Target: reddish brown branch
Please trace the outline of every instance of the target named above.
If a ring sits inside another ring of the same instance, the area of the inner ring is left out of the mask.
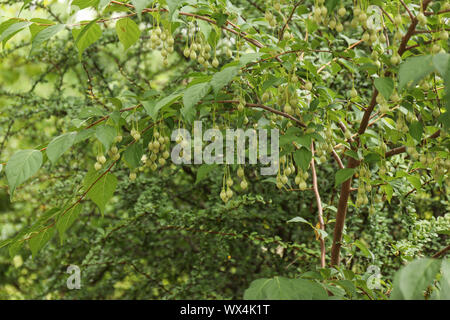
[[[295,12],[295,11],[299,5],[304,1],[302,0],[301,0],[297,2],[292,9],[288,18],[280,31],[279,35],[279,39],[282,39],[283,37],[284,32],[287,27],[292,19]]]
[[[343,231],[347,211],[351,185],[351,178],[342,184],[338,206],[338,210],[336,216],[336,220],[333,238],[333,242],[331,252],[331,265],[339,265],[340,261],[340,251]],[[379,92],[374,88],[371,100],[368,107],[365,112],[361,121],[360,126],[358,131],[358,135],[362,135],[365,131],[369,123],[370,117],[376,104],[376,98]],[[401,56],[405,51],[407,43],[413,34],[418,23],[416,16],[412,20],[407,32],[402,40],[397,53]],[[350,157],[349,158],[347,168],[356,168],[360,162]],[[432,0],[424,0],[422,3],[422,9],[424,12],[426,8],[431,1]],[[359,144],[359,139],[357,139],[357,143]],[[353,148],[357,149],[358,145]]]
[[[313,157],[311,161],[311,170],[313,186],[313,191],[315,195],[318,213],[318,217],[320,228],[321,230],[325,231],[325,226],[323,218],[323,211],[322,204],[318,187],[317,178],[315,167],[315,162]],[[326,254],[325,241],[322,235],[323,234],[319,234],[320,246],[321,254],[320,259],[321,267],[324,268],[326,264]],[[311,143],[311,151],[314,156],[314,144],[314,143]]]
[[[252,103],[246,103],[246,106],[252,108],[260,108],[268,111],[282,116],[295,122],[301,126],[306,128],[306,125],[298,119],[284,112],[277,110],[265,105]],[[211,101],[211,103],[228,103],[237,104],[241,102],[238,100],[221,100],[217,101]]]
[[[432,256],[432,258],[438,258],[444,255],[448,252],[450,251],[450,245],[449,245]]]
[[[402,146],[390,150],[385,153],[385,157],[387,158],[392,156],[406,152],[406,146]],[[423,139],[421,143],[425,143],[428,140],[437,138],[440,134],[440,130],[437,130],[436,132],[431,135],[427,138]]]

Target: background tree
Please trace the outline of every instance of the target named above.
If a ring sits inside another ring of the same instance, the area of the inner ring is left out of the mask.
[[[448,201],[450,79],[448,45],[448,3],[444,1],[272,1],[124,1],[78,0],[70,1],[1,1],[0,40],[3,46],[0,82],[1,131],[0,148],[1,163],[0,297],[13,298],[324,298],[331,296],[355,299],[412,298],[449,298],[449,261],[419,259],[393,276],[403,263],[421,257],[442,257],[448,252],[450,225]],[[201,120],[206,128],[279,128],[281,152],[278,174],[274,177],[260,176],[258,165],[174,165],[170,159],[172,130],[182,128],[192,131],[193,120]],[[66,286],[66,267],[74,263],[82,268],[83,290],[69,291]],[[369,285],[381,275],[380,285]]]

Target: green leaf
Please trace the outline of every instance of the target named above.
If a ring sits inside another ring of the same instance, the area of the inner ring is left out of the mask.
[[[413,185],[416,190],[420,190],[421,188],[421,181],[419,176],[406,176],[407,180]]]
[[[77,6],[81,9],[84,9],[90,7],[97,7],[99,0],[74,0],[72,3],[73,6]]]
[[[65,233],[78,217],[81,212],[81,208],[82,208],[80,204],[76,204],[74,205],[69,207],[62,211],[58,218],[56,223],[56,227],[58,230],[60,237],[61,243],[63,242],[64,236]]]
[[[256,52],[252,53],[248,53],[243,55],[239,58],[239,62],[240,66],[244,66],[248,63],[252,62],[260,58],[260,57],[265,54],[261,52]]]
[[[434,67],[432,61],[432,56],[426,55],[422,56],[411,57],[406,60],[400,65],[399,72],[399,90],[403,89],[405,86],[409,85],[414,86],[423,78],[434,70]]]
[[[310,150],[311,146],[312,139],[310,135],[303,135],[299,137],[295,137],[294,140],[296,142],[300,145],[304,147],[309,150]]]
[[[305,223],[309,225],[313,228],[315,227],[309,222],[305,219],[301,217],[297,216],[298,217],[295,217],[287,221],[287,223]]]
[[[100,0],[98,6],[98,10],[101,12],[110,4],[111,0]]]
[[[138,14],[140,20],[141,18],[143,8],[144,9],[145,9],[149,1],[147,0],[133,0],[131,1],[135,8],[135,10]]]
[[[324,288],[319,284],[311,280],[301,279],[290,279],[282,277],[275,277],[271,279],[264,278],[253,281],[248,289],[244,293],[244,299],[247,300],[325,300],[329,298]]]
[[[97,23],[98,19],[95,19],[86,25],[81,29],[73,29],[72,32],[73,36],[75,39],[75,44],[78,49],[79,53],[79,59],[81,60],[83,52],[91,45],[99,39],[102,35],[102,31],[100,27]]]
[[[210,82],[216,96],[218,92],[225,86],[237,75],[239,71],[239,67],[233,66],[232,67],[228,67],[214,74]]]
[[[113,195],[117,185],[117,179],[112,173],[108,173],[99,178],[98,174],[92,168],[86,176],[84,182],[85,190],[87,190],[91,187],[87,194],[88,198],[89,198],[99,207],[100,211],[103,215],[107,202],[111,199]]]
[[[71,132],[59,136],[55,138],[51,141],[47,147],[46,152],[48,157],[52,163],[56,163],[56,162],[62,154],[66,152],[67,150],[71,148],[74,143],[77,133],[75,132]]]
[[[23,4],[20,9],[18,15],[19,17],[20,15],[23,10],[32,0],[24,0],[23,3]]]
[[[98,140],[101,142],[105,149],[105,151],[109,150],[109,149],[115,138],[117,134],[117,130],[113,127],[108,125],[105,125],[97,127],[95,134]]]
[[[398,271],[397,272],[394,277],[393,290],[391,295],[391,299],[398,300],[424,300],[424,292],[429,285],[431,285],[436,276],[439,271],[441,265],[441,261],[436,259],[422,258],[424,259],[419,259],[412,262]]]
[[[0,34],[0,42],[3,42],[3,46],[5,46],[6,42],[16,34],[25,28],[32,24],[32,22],[16,22],[6,27],[8,28],[1,33]]]
[[[353,158],[354,159],[359,161],[360,159],[360,158],[357,152],[353,150],[347,150],[344,154],[348,156]]]
[[[207,177],[208,173],[215,169],[218,166],[214,164],[204,164],[200,166],[197,171],[195,184],[196,184]]]
[[[54,21],[46,19],[38,18],[34,18],[29,21],[33,22],[34,23],[30,25],[29,28],[31,36],[31,40],[33,41],[37,34],[41,31],[48,28],[50,26],[52,26],[56,24]],[[41,25],[44,24],[46,25]]]
[[[32,234],[30,239],[28,241],[29,246],[32,253],[32,257],[35,258],[39,250],[41,250],[49,240],[53,237],[55,230],[55,228],[51,227],[47,227],[40,231],[36,234]]]
[[[202,20],[198,20],[197,22],[200,30],[205,37],[205,39],[209,39],[212,29],[213,31],[211,24],[207,22]]]
[[[450,259],[446,259],[442,261],[441,268],[441,273],[440,288],[441,286],[440,293],[440,299],[446,300],[450,300]]]
[[[326,0],[325,5],[328,10],[329,13],[331,14],[338,4],[339,4],[340,0]]]
[[[147,113],[152,119],[156,121],[159,110],[168,106],[172,104],[182,96],[182,94],[183,93],[177,92],[163,98],[159,100],[155,103],[154,101],[146,101],[142,102],[143,106]]]
[[[439,53],[435,55],[434,55],[432,60],[434,68],[435,68],[437,72],[439,72],[441,76],[445,76],[449,71],[450,65],[450,54],[448,53]]]
[[[124,47],[124,50],[126,50],[135,43],[137,42],[140,36],[141,32],[139,28],[135,22],[129,18],[124,18],[119,20],[118,20],[116,24],[116,31],[120,41]]]
[[[192,118],[192,114],[193,108],[210,90],[211,86],[209,82],[205,82],[203,83],[195,84],[190,87],[184,92],[183,99],[184,108],[180,111],[188,122]]]
[[[335,177],[335,187],[340,185],[352,177],[355,172],[355,169],[351,168],[345,168],[337,171]]]
[[[140,165],[140,161],[143,154],[143,150],[142,145],[138,143],[135,143],[129,146],[128,146],[123,155],[123,159],[128,166],[132,169],[136,168]]]
[[[390,184],[386,184],[382,186],[382,188],[386,194],[386,198],[390,204],[393,195],[393,191],[394,191],[392,186]]]
[[[312,157],[312,152],[306,148],[305,147],[301,147],[300,149],[295,151],[294,155],[293,155],[295,163],[305,172],[308,168],[310,164]]]
[[[374,80],[374,84],[376,88],[382,95],[386,100],[390,100],[389,99],[392,94],[394,90],[394,81],[390,78],[377,78]]]
[[[18,186],[36,173],[42,165],[43,159],[42,153],[38,150],[30,150],[22,150],[17,152],[11,157],[6,166],[5,170],[10,190],[11,198],[17,186]]]
[[[22,20],[16,18],[12,18],[10,19],[5,21],[0,24],[0,35],[2,35],[8,28],[14,24],[15,24],[22,21]]]
[[[166,0],[169,12],[169,20],[172,20],[173,16],[174,13],[177,8],[178,10],[178,8],[182,2],[182,0]]]
[[[57,25],[50,26],[38,32],[33,38],[32,43],[32,47],[30,51],[30,55],[32,55],[35,49],[55,35],[64,29],[65,25],[63,24],[55,24]]]
[[[223,26],[226,22],[228,18],[228,15],[220,12],[215,12],[217,13],[212,14],[212,18],[216,20],[217,24],[217,25],[219,28]]]
[[[409,132],[412,137],[416,140],[420,142],[422,140],[423,130],[423,126],[421,122],[417,121],[413,121],[409,126]]]
[[[358,239],[353,244],[360,249],[363,254],[367,257],[372,259],[373,260],[375,258],[373,254],[367,247],[363,242]]]

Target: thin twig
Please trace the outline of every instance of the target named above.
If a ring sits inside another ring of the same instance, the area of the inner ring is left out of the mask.
[[[323,218],[323,210],[320,195],[318,188],[317,177],[315,168],[314,153],[314,144],[312,141],[311,146],[311,150],[313,157],[311,160],[311,170],[313,186],[313,190],[315,195],[318,212],[318,218],[321,231],[325,231],[325,226]],[[323,236],[319,232],[320,246],[321,254],[320,259],[321,267],[324,268],[326,264],[326,253],[325,242]]]

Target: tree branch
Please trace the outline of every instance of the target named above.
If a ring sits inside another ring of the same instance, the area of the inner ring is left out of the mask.
[[[315,195],[317,206],[318,214],[318,218],[321,230],[325,231],[325,226],[323,218],[323,210],[320,195],[318,188],[317,177],[315,168],[314,153],[314,144],[312,141],[311,146],[311,150],[313,157],[311,160],[311,168],[313,187],[313,191]],[[325,242],[322,234],[319,234],[320,246],[321,254],[320,259],[321,267],[324,268],[326,264],[326,253]]]
[[[406,146],[402,146],[400,147],[399,147],[392,149],[385,153],[385,157],[387,158],[392,156],[406,152]],[[440,130],[437,130],[437,131],[428,137],[422,140],[421,143],[426,143],[427,140],[437,138],[440,134]]]
[[[339,265],[340,261],[340,251],[343,231],[348,205],[348,200],[350,192],[352,177],[342,184],[338,206],[338,210],[336,216],[336,220],[333,238],[333,242],[331,252],[331,265]],[[368,107],[365,112],[361,121],[360,126],[358,131],[358,135],[362,135],[367,128],[371,114],[376,104],[376,99],[378,92],[375,87]],[[398,54],[401,56],[405,51],[406,45],[408,41],[413,34],[418,23],[417,18],[413,18],[407,32],[403,38],[398,50]],[[359,165],[359,161],[349,157],[347,168],[355,168]],[[424,12],[426,8],[431,1],[432,0],[423,0],[422,5],[422,9]],[[357,142],[359,145],[359,139],[357,138]],[[357,149],[358,145],[353,148]]]
[[[288,18],[280,31],[279,36],[279,40],[281,40],[283,36],[285,30],[292,19],[295,12],[295,11],[299,5],[304,1],[302,0],[301,0],[297,2],[292,9]]]

